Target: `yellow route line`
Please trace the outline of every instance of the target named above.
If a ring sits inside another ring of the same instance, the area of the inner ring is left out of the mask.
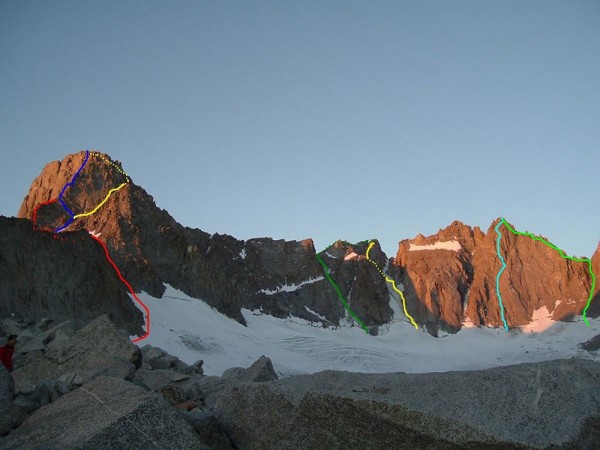
[[[123,187],[129,183],[125,182],[119,186],[110,190],[104,200],[91,211],[87,213],[82,213],[74,216],[74,219],[78,218],[83,217],[89,216],[93,214],[105,203],[106,203],[113,192],[115,192],[119,190]]]
[[[117,187],[110,190],[106,196],[92,211],[75,215],[72,219],[89,216],[93,214],[99,210],[108,200],[112,194],[112,193],[116,192],[125,186],[131,180],[127,174],[123,169],[119,167],[112,161],[111,161],[103,155],[97,152],[90,152],[91,155],[98,157],[102,159],[113,166],[122,174],[126,177],[126,181]]]
[[[410,320],[416,329],[418,330],[418,325],[410,315],[407,310],[406,305],[406,301],[403,292],[397,288],[394,280],[386,275],[379,267],[374,261],[369,258],[369,253],[371,249],[376,243],[371,241],[366,252],[366,256],[367,260],[371,262],[380,273],[384,277],[387,282],[391,283],[393,288],[400,296],[402,300],[402,304],[404,313]]]
[[[105,161],[106,162],[110,164],[114,167],[122,174],[127,178],[127,182],[129,182],[130,178],[126,172],[120,167],[116,165],[113,161],[109,160],[106,156],[101,154],[97,152],[90,152],[90,154],[94,156],[99,157]]]

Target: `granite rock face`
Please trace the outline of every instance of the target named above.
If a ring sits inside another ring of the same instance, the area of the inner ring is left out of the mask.
[[[102,314],[108,314],[116,324],[134,334],[142,334],[143,316],[132,302],[112,267],[106,259],[102,247],[83,230],[62,233],[56,236],[51,233],[33,230],[31,221],[0,216],[0,315],[23,317],[36,320],[44,318],[51,318],[58,322],[70,320],[76,328],[80,328]]]
[[[503,264],[497,254],[497,219],[484,234],[477,226],[473,229],[459,222],[455,222],[448,227],[429,237],[419,236],[415,239],[401,241],[397,255],[391,262],[389,272],[403,285],[409,313],[433,335],[440,329],[452,332],[458,331],[465,321],[481,326],[503,327],[496,287],[496,278]],[[508,327],[517,327],[531,323],[535,310],[541,310],[556,320],[569,320],[573,315],[581,313],[587,302],[590,293],[591,279],[587,263],[571,261],[562,257],[559,252],[527,236],[514,234],[502,223],[499,228],[501,234],[500,250],[506,266],[500,277],[499,287]]]

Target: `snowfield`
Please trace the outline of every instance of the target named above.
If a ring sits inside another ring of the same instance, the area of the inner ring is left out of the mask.
[[[578,348],[578,344],[589,340],[600,333],[600,320],[589,319],[590,327],[586,327],[581,318],[571,323],[555,322],[549,327],[547,315],[539,315],[544,325],[538,328],[534,322],[524,331],[473,327],[464,329],[454,335],[446,335],[436,338],[423,331],[418,331],[398,313],[390,325],[380,327],[380,336],[368,336],[360,327],[348,325],[333,328],[322,328],[298,318],[279,319],[256,311],[242,310],[247,327],[223,315],[200,300],[194,299],[166,284],[167,290],[161,299],[142,293],[137,295],[151,311],[151,331],[149,337],[135,344],[141,347],[147,344],[160,347],[189,364],[203,358],[205,375],[218,375],[230,367],[248,367],[262,355],[270,357],[278,374],[282,376],[319,372],[327,369],[370,373],[399,372],[418,373],[481,369],[504,365],[572,357],[577,356],[600,361],[600,352],[589,353]],[[542,328],[547,329],[542,333],[531,332]]]

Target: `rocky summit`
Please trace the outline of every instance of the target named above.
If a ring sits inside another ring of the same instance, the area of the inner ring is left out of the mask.
[[[160,297],[168,284],[195,298],[200,298],[221,312],[244,324],[241,309],[257,310],[281,318],[292,316],[327,326],[338,326],[342,320],[353,321],[351,311],[360,321],[360,325],[373,332],[392,319],[391,297],[422,328],[435,335],[440,331],[457,332],[466,321],[477,326],[517,327],[529,324],[536,311],[542,310],[556,320],[567,320],[582,312],[588,301],[592,280],[587,264],[563,258],[557,251],[527,236],[513,234],[503,223],[499,228],[501,233],[500,252],[506,264],[499,286],[505,313],[503,318],[496,288],[496,277],[502,266],[496,247],[498,218],[486,231],[455,222],[431,236],[400,241],[396,256],[389,259],[374,240],[370,261],[365,257],[369,241],[353,244],[339,241],[317,254],[312,240],[288,241],[260,238],[243,241],[227,235],[210,234],[178,224],[166,211],[156,206],[152,197],[129,177],[120,163],[99,152],[80,152],[48,164],[34,181],[19,210],[19,217],[34,220],[39,229],[57,230],[68,224],[68,231],[86,230],[101,235],[124,276],[136,290]],[[385,275],[402,287],[405,303],[386,280]],[[44,204],[62,195],[63,202],[71,208],[72,217],[59,202]],[[593,259],[597,274],[600,262],[599,249]],[[595,304],[589,311],[591,316],[600,314]],[[106,205],[96,209],[109,195]]]

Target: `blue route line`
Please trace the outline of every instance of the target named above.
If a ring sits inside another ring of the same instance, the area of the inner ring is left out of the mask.
[[[86,150],[86,155],[84,160],[81,166],[74,175],[71,181],[65,184],[60,193],[58,197],[58,200],[70,217],[68,221],[62,226],[54,230],[54,232],[57,233],[67,228],[74,220],[75,215],[68,207],[62,198],[67,188],[68,187],[73,185],[76,179],[79,175],[87,163],[89,155],[89,150]]]
[[[504,224],[504,218],[501,218],[501,221],[496,225],[495,230],[498,236],[496,240],[497,254],[501,261],[502,266],[497,275],[496,280],[496,290],[500,308],[501,318],[504,324],[504,328],[508,331],[509,329],[507,323],[505,319],[504,308],[500,291],[499,283],[501,274],[505,270],[507,266],[505,260],[501,254],[500,247],[501,234],[499,230],[500,225]]]

